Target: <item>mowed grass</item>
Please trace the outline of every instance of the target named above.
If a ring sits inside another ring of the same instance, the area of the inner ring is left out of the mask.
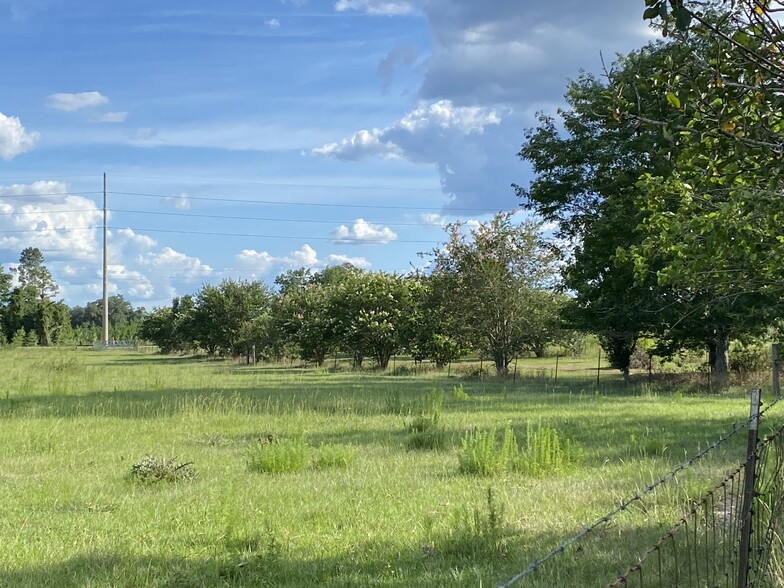
[[[704,393],[691,384],[622,386],[616,374],[603,370],[598,389],[592,360],[563,362],[556,384],[552,359],[521,362],[516,381],[460,378],[459,369],[402,376],[370,371],[330,371],[286,365],[245,366],[228,361],[150,356],[131,353],[33,349],[0,351],[0,569],[0,586],[335,586],[494,586],[507,579],[707,444],[747,417],[749,403],[741,388],[721,395]],[[738,435],[678,478],[521,582],[520,586],[601,586],[623,572],[680,517],[684,509],[740,460],[745,447],[745,435]],[[468,432],[497,430],[500,435],[509,424],[522,442],[528,427],[551,427],[580,446],[584,458],[579,467],[532,476],[511,472],[489,477],[460,474],[457,464],[462,441]],[[250,466],[249,457],[262,444],[304,440],[313,453],[313,465],[294,473],[265,474]],[[195,476],[175,482],[139,483],[128,474],[147,455],[190,462]],[[445,439],[433,449],[411,449],[411,421],[435,410]],[[770,429],[782,420],[774,409],[764,425]],[[321,466],[316,456],[326,446]]]

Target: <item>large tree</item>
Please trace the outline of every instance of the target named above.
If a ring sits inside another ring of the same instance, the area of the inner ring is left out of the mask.
[[[498,214],[490,221],[479,225],[467,232],[466,226],[459,223],[448,226],[449,241],[433,251],[433,276],[449,282],[449,304],[453,313],[464,321],[464,329],[468,340],[493,358],[498,375],[507,375],[510,362],[523,353],[535,351],[543,317],[535,311],[543,296],[555,296],[553,288],[556,277],[555,254],[541,241],[538,224],[530,221],[515,223],[511,214]]]
[[[676,65],[684,75],[699,75],[699,67],[690,61],[695,46],[704,51],[708,41],[701,39],[689,45],[653,43],[616,61],[603,80],[585,74],[569,84],[566,96],[568,107],[559,111],[562,129],[555,118],[541,115],[538,127],[529,131],[519,156],[531,162],[537,176],[528,188],[515,186],[526,207],[557,224],[557,235],[574,248],[565,256],[564,277],[566,286],[576,295],[565,311],[566,318],[577,328],[598,334],[612,365],[627,374],[636,339],[643,334],[658,336],[662,344],[658,351],[663,354],[698,344],[711,348],[712,370],[721,379],[726,378],[729,335],[757,327],[759,317],[747,309],[754,300],[748,296],[720,301],[702,286],[662,281],[657,271],[667,266],[671,252],[657,248],[648,225],[653,213],[641,203],[649,192],[639,179],[646,174],[662,178],[671,178],[677,159],[688,144],[682,135],[656,123],[665,120],[672,129],[688,123],[688,117],[672,108],[673,101],[661,80],[662,72]],[[651,242],[647,271],[642,271],[634,256],[629,253]],[[625,116],[617,109],[620,101],[635,109],[636,117]]]

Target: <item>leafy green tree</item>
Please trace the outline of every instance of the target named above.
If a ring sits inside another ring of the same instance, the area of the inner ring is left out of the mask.
[[[392,356],[407,345],[405,323],[412,310],[413,305],[410,283],[400,275],[381,272],[366,272],[355,270],[343,272],[341,281],[334,285],[334,295],[330,297],[329,315],[335,319],[335,333],[345,347],[354,353],[357,364],[361,365],[361,360],[366,356],[371,356],[380,368],[386,369]]]
[[[335,319],[330,313],[335,288],[327,285],[311,283],[299,290],[282,292],[280,297],[276,301],[273,312],[277,326],[299,350],[302,359],[315,362],[318,366],[322,366],[327,355],[339,345],[335,328]]]
[[[538,127],[528,131],[519,157],[531,162],[537,177],[528,188],[515,186],[526,207],[557,225],[557,236],[574,247],[570,255],[565,255],[564,283],[574,294],[563,315],[578,330],[596,333],[612,365],[628,376],[630,360],[638,336],[658,336],[662,355],[699,344],[711,348],[712,368],[719,377],[726,377],[729,335],[758,327],[757,315],[747,311],[752,300],[747,296],[721,300],[705,289],[704,285],[661,280],[658,270],[669,265],[671,252],[659,248],[647,225],[652,216],[649,206],[642,204],[649,192],[639,180],[645,173],[668,179],[674,172],[674,163],[689,144],[682,135],[656,123],[665,120],[671,129],[686,124],[689,118],[673,108],[673,98],[666,91],[661,77],[668,68],[678,68],[682,75],[699,75],[700,67],[691,60],[694,52],[705,50],[708,41],[700,39],[687,44],[651,44],[615,61],[604,82],[585,74],[569,84],[566,97],[569,108],[558,111],[564,127],[561,132],[555,118],[541,115]],[[648,271],[641,271],[633,255],[628,255],[651,240]],[[635,111],[635,116],[623,116],[619,103]]]
[[[410,333],[407,338],[409,351],[417,362],[427,359],[433,362],[438,368],[442,368],[463,355],[469,350],[468,336],[464,321],[452,311],[450,285],[453,276],[441,272],[427,276],[414,276],[410,278],[414,305],[412,312],[409,316],[408,326]]]
[[[50,271],[44,266],[44,257],[42,253],[38,248],[32,247],[28,247],[21,252],[19,264],[16,269],[17,277],[20,287],[24,288],[28,286],[35,288],[41,300],[49,299],[57,294],[59,289],[55,283]]]
[[[218,351],[236,356],[246,352],[249,345],[253,345],[253,339],[263,330],[263,325],[269,318],[272,295],[268,288],[260,282],[224,280],[218,286],[206,285],[196,295],[193,323],[196,337],[202,347],[212,354]]]
[[[521,354],[533,351],[535,346],[535,334],[540,328],[541,315],[533,311],[543,293],[553,289],[557,276],[554,252],[540,240],[538,224],[528,221],[514,225],[511,214],[498,214],[492,220],[473,229],[466,236],[460,223],[448,226],[449,239],[443,246],[433,251],[434,266],[433,275],[449,281],[449,303],[452,313],[462,318],[468,341],[492,355],[498,375],[507,375],[510,362]]]

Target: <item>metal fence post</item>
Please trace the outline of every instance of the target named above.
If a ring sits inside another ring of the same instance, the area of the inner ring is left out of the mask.
[[[747,458],[744,469],[744,489],[741,521],[742,525],[740,543],[738,579],[738,588],[747,588],[748,580],[750,553],[750,543],[752,528],[753,505],[755,490],[756,450],[760,408],[760,389],[752,391],[751,400],[751,406],[748,435]]]
[[[779,344],[772,344],[772,389],[774,398],[778,398],[781,396],[779,372],[779,367],[781,362],[780,355],[780,348]]]

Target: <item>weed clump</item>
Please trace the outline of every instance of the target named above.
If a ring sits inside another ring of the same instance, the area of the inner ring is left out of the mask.
[[[411,450],[442,450],[446,448],[448,439],[444,427],[439,425],[444,402],[444,391],[439,389],[432,389],[420,402],[421,411],[406,427],[409,433],[406,443],[407,448]]]
[[[307,468],[310,463],[312,453],[312,449],[302,434],[290,439],[262,438],[259,443],[250,447],[247,452],[247,458],[248,468],[252,471],[275,474],[299,472]]]
[[[451,530],[443,542],[443,550],[448,553],[454,555],[474,557],[503,557],[506,553],[506,540],[509,533],[509,527],[506,519],[505,506],[497,500],[491,487],[487,488],[485,508],[476,507],[470,511],[462,510],[455,513]]]
[[[248,449],[246,454],[247,464],[250,471],[273,474],[294,473],[303,471],[309,468],[321,469],[334,468],[346,468],[356,460],[356,452],[353,448],[343,445],[331,444],[323,445],[316,451],[307,441],[302,434],[290,439],[280,438],[273,435],[268,435],[260,439],[258,444],[251,445]]]
[[[147,455],[138,463],[133,465],[129,474],[129,478],[135,481],[144,483],[167,482],[175,482],[189,480],[194,477],[195,472],[192,466],[193,462],[179,463],[176,458],[163,458]]]
[[[325,444],[320,447],[313,461],[313,466],[317,469],[340,468],[345,468],[352,464],[356,459],[357,455],[355,449],[348,446],[336,444]]]
[[[462,438],[462,452],[459,456],[459,469],[460,473],[488,476],[506,472],[517,472],[535,476],[541,476],[551,473],[568,471],[578,466],[583,461],[583,453],[579,445],[569,439],[562,439],[557,430],[549,427],[534,427],[528,422],[525,447],[521,448],[511,425],[505,429],[499,445],[496,430],[486,431],[471,431]]]

